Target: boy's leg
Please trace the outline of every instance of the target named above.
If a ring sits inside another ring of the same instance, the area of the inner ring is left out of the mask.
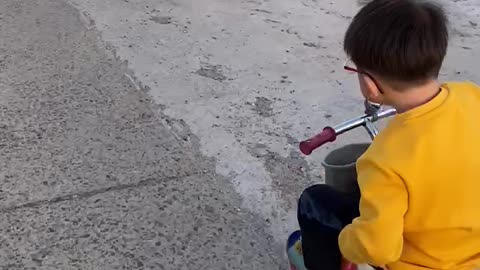
[[[302,242],[303,254],[306,268],[310,270],[339,270],[341,266],[341,261],[342,257],[338,245],[338,236],[343,227],[350,223],[353,219],[359,215],[358,210],[358,198],[341,193],[326,185],[316,185],[306,189],[303,193],[299,200],[298,211],[298,219],[302,234]]]

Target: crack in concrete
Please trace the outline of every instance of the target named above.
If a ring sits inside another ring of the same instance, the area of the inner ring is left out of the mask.
[[[167,177],[162,179],[154,178],[148,178],[135,183],[121,184],[118,185],[81,192],[68,194],[55,197],[50,199],[46,199],[38,200],[17,205],[0,208],[0,214],[3,213],[13,212],[21,209],[32,208],[37,208],[45,205],[49,205],[67,201],[78,200],[82,200],[90,198],[94,196],[104,194],[110,192],[115,192],[124,190],[144,187],[157,184],[161,182],[165,183],[175,179],[206,174],[202,172],[197,172],[195,173],[177,176]]]

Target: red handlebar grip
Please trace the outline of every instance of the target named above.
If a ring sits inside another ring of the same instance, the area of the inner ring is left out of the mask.
[[[300,150],[303,154],[308,155],[309,155],[316,149],[326,143],[335,141],[337,136],[335,131],[334,129],[330,127],[326,127],[321,133],[307,140],[300,143]]]

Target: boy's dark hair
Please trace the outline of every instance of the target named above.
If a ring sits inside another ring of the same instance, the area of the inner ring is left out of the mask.
[[[447,18],[442,8],[432,2],[409,0],[373,0],[364,7],[354,18],[346,33],[344,41],[344,50],[359,69],[373,73],[395,82],[406,83],[415,83],[438,77],[439,72],[446,54],[448,45],[448,35]]]

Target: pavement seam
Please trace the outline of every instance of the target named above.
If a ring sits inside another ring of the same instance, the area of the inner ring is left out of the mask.
[[[147,186],[151,186],[160,183],[165,183],[172,180],[203,174],[205,174],[201,172],[197,172],[190,174],[177,176],[173,176],[159,179],[157,178],[148,178],[135,183],[125,184],[121,184],[114,186],[96,189],[88,191],[81,192],[68,194],[55,197],[50,199],[46,199],[38,200],[17,205],[0,208],[0,214],[13,212],[21,209],[32,208],[37,208],[46,205],[50,205],[62,202],[76,200],[82,200],[87,199],[94,196],[106,193],[120,191],[130,189],[138,188]]]

